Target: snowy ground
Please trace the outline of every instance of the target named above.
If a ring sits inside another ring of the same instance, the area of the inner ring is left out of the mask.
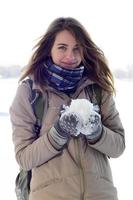
[[[132,128],[133,118],[131,116],[133,112],[133,104],[132,106],[133,98],[133,81],[120,81],[116,80],[117,91],[116,102],[117,107],[120,113],[121,118],[126,131],[126,149],[123,155],[116,159],[110,159],[110,163],[111,163],[114,180],[115,186],[117,187],[119,196],[119,200],[130,200],[132,195],[132,184],[133,174],[132,170],[133,166],[132,161],[133,161],[132,150],[133,132],[131,132]],[[8,200],[14,200],[16,199],[14,191],[14,181],[18,171],[18,167],[15,160],[14,155],[14,151],[12,141],[12,133],[10,121],[8,113],[9,107],[16,91],[17,81],[16,79],[9,79],[5,80],[0,80],[0,125],[1,129],[0,152],[0,179],[1,177],[0,186],[0,193],[1,199]]]

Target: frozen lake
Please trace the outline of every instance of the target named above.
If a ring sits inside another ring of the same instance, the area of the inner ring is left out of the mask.
[[[116,84],[117,92],[115,100],[116,100],[117,110],[118,108],[126,133],[126,149],[123,155],[116,159],[110,159],[110,163],[111,163],[114,180],[115,185],[118,191],[119,200],[130,200],[132,195],[133,163],[132,148],[133,136],[132,125],[133,121],[133,117],[131,116],[133,112],[133,104],[132,106],[133,98],[133,81],[129,81],[125,80],[125,81],[116,80]],[[16,199],[14,191],[14,183],[18,170],[18,166],[16,163],[14,156],[14,151],[12,141],[12,133],[10,121],[8,113],[9,112],[9,108],[15,94],[16,89],[17,85],[17,79],[0,79],[0,125],[1,129],[0,152],[0,176],[2,181],[0,183],[0,193],[1,199],[8,200],[14,200]]]

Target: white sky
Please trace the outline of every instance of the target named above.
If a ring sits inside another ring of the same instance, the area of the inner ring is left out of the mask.
[[[128,64],[133,64],[133,54],[132,56],[133,48],[133,11],[132,0],[64,0],[6,0],[0,0],[0,65],[4,65],[4,66],[17,64],[23,66],[27,63],[31,55],[33,46],[36,44],[36,39],[44,33],[47,27],[56,17],[65,16],[71,16],[77,18],[87,29],[95,43],[103,50],[105,54],[109,61],[110,67],[115,68],[124,68]]]

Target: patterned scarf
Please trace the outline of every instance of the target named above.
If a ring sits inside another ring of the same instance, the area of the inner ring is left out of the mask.
[[[53,63],[51,59],[48,59],[44,64],[44,71],[45,77],[47,80],[50,86],[51,86],[56,89],[60,91],[64,91],[66,93],[74,92],[76,90],[77,86],[83,75],[84,70],[84,66],[81,66],[74,69],[65,69]]]

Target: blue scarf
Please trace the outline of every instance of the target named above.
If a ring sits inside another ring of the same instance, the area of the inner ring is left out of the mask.
[[[81,79],[83,75],[84,70],[84,66],[80,66],[74,69],[65,69],[53,63],[51,59],[48,59],[44,64],[44,71],[45,77],[47,80],[49,85],[56,89],[60,91],[64,91],[66,93],[70,93],[75,91],[79,82]]]

